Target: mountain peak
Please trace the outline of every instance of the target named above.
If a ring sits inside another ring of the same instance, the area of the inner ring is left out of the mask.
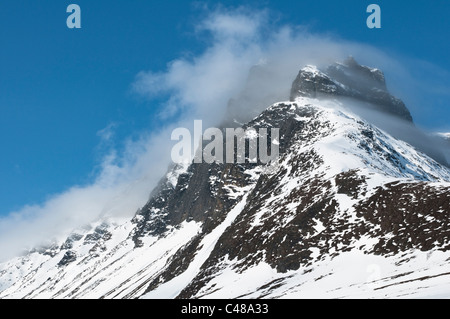
[[[450,198],[450,170],[406,142],[396,138],[354,112],[341,97],[357,99],[361,104],[374,105],[379,109],[402,105],[387,92],[383,73],[379,70],[361,66],[351,57],[344,62],[331,65],[324,71],[312,65],[303,67],[293,86],[293,102],[277,102],[249,121],[242,124],[242,129],[279,128],[279,157],[268,163],[192,163],[172,166],[151,194],[149,201],[131,218],[101,218],[89,226],[74,230],[65,238],[0,264],[0,298],[306,298],[362,298],[427,297],[448,294],[450,283],[448,256],[450,249],[450,216],[448,209]],[[248,86],[257,85],[257,77],[270,76],[256,68]],[[379,91],[392,98],[391,102],[376,103]],[[251,141],[244,135],[246,146]]]
[[[297,97],[310,97],[314,98],[331,96],[336,97],[348,97],[370,104],[367,106],[380,111],[401,118],[412,123],[412,117],[410,112],[402,101],[390,94],[387,88],[384,74],[381,70],[361,65],[351,56],[342,62],[336,62],[328,67],[323,71],[319,69],[315,66],[309,65],[301,69],[298,75],[294,81],[291,89],[290,100],[294,102]]]

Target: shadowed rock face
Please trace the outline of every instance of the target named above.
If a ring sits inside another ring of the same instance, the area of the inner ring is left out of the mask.
[[[68,264],[73,262],[76,261],[77,257],[75,252],[71,251],[67,251],[64,256],[58,264],[58,266],[62,267],[68,265]]]
[[[290,96],[291,101],[294,101],[296,97],[319,97],[327,95],[349,97],[373,104],[377,110],[399,117],[409,122],[413,121],[411,114],[403,102],[389,93],[387,89],[383,72],[379,70],[360,65],[351,57],[342,63],[336,63],[330,66],[323,72],[314,67],[309,66],[301,70],[293,83]]]

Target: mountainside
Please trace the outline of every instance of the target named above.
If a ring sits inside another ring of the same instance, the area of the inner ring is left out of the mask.
[[[402,101],[388,94],[382,71],[361,66],[352,59],[343,64],[335,64],[323,72],[312,66],[302,69],[292,87],[290,101],[273,104],[243,128],[280,128],[280,157],[268,164],[206,164],[174,165],[150,196],[149,202],[130,220],[113,218],[101,220],[86,228],[74,230],[65,240],[37,249],[0,265],[0,298],[244,298],[450,297],[450,266],[448,262],[450,246],[450,170],[405,142],[397,139],[362,118],[346,107],[344,97],[372,103],[379,110],[409,121],[413,118]]]

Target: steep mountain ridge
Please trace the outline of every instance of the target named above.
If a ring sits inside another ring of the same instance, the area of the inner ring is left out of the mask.
[[[256,128],[260,119],[278,121],[279,114],[289,114],[300,126],[309,122],[296,137],[296,141],[274,166],[261,168],[260,176],[246,199],[246,204],[234,223],[226,231],[218,241],[213,252],[191,284],[180,293],[179,297],[224,296],[221,289],[228,290],[228,279],[219,279],[231,270],[235,275],[263,265],[278,274],[295,272],[304,267],[310,267],[323,259],[336,257],[348,251],[357,251],[364,241],[374,243],[362,249],[363,253],[378,255],[397,254],[410,249],[425,250],[435,248],[426,237],[433,233],[437,225],[448,225],[448,216],[444,214],[450,201],[448,170],[436,163],[429,165],[431,158],[422,163],[422,155],[413,151],[404,142],[396,141],[353,116],[337,110],[339,106],[330,100],[330,108],[314,105],[314,100],[302,98],[293,103],[280,103],[272,107],[253,123]],[[391,210],[400,224],[411,218],[410,232],[401,232],[394,236],[386,225]],[[426,219],[398,214],[401,210],[414,212],[420,216],[438,215],[439,221],[434,220],[433,231],[421,232],[431,225]],[[385,205],[388,211],[376,217],[367,212],[366,205],[376,206]],[[163,296],[164,287],[150,293],[149,297]],[[404,193],[408,194],[405,199],[396,203],[396,198]],[[417,201],[408,200],[409,195],[418,196]],[[444,251],[448,249],[448,242],[442,242]],[[366,142],[354,137],[366,136]],[[263,297],[253,290],[253,296]],[[255,174],[257,167],[248,174]],[[217,287],[219,281],[224,287]],[[372,150],[378,152],[374,157]],[[449,234],[440,234],[447,238]]]
[[[450,242],[450,170],[405,142],[396,139],[354,113],[340,98],[348,93],[334,94],[336,82],[328,85],[321,80],[310,87],[311,74],[320,79],[332,77],[311,66],[301,71],[293,85],[291,100],[273,105],[243,127],[280,128],[280,157],[268,164],[205,164],[175,165],[152,193],[149,202],[130,220],[113,218],[101,220],[87,228],[75,230],[68,238],[53,245],[35,250],[0,265],[0,298],[199,298],[368,297],[449,296],[450,268],[447,261]],[[352,66],[380,90],[387,92],[382,72],[365,67]],[[395,108],[403,105],[390,98],[383,108]],[[353,91],[364,92],[363,88],[356,86]],[[330,90],[331,94],[310,94]]]

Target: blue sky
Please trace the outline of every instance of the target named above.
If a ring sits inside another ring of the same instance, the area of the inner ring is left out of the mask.
[[[425,108],[412,108],[416,123],[428,129],[447,129],[450,116],[447,98],[450,85],[449,33],[450,27],[450,5],[448,0],[411,1],[407,4],[401,1],[361,0],[331,1],[225,1],[221,2],[157,1],[141,0],[87,1],[81,0],[59,1],[3,0],[0,4],[0,191],[0,217],[19,210],[25,205],[40,204],[52,195],[63,191],[75,185],[89,184],[97,175],[106,152],[114,148],[119,152],[125,148],[125,142],[137,138],[145,131],[157,131],[171,119],[160,118],[162,96],[147,100],[133,92],[132,85],[140,71],[164,72],[169,62],[180,57],[194,57],[208,45],[208,37],[196,32],[196,24],[211,10],[241,6],[258,10],[268,10],[271,25],[306,26],[311,32],[330,35],[358,43],[370,45],[391,55],[409,60],[411,66],[415,60],[422,66],[417,70],[409,70],[415,78],[432,84],[439,79],[439,85],[431,96],[416,96],[415,104],[427,103]],[[382,10],[382,30],[371,30],[366,27],[366,6],[371,3],[378,3]],[[66,7],[72,3],[78,4],[82,11],[82,30],[69,30],[66,26]],[[99,132],[108,127],[113,135],[108,139]],[[408,102],[413,97],[401,96]]]

